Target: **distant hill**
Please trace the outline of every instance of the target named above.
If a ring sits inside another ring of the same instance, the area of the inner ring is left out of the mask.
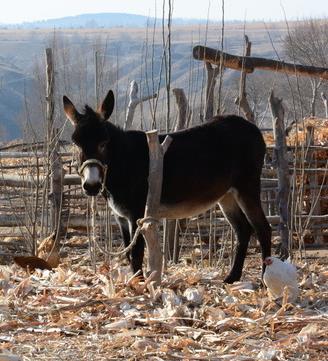
[[[149,40],[143,26],[106,28],[98,30],[80,28],[56,30],[55,63],[56,120],[59,124],[65,120],[61,106],[61,99],[64,94],[68,95],[81,109],[86,102],[92,105],[95,101],[94,97],[95,51],[98,51],[99,93],[101,97],[111,88],[115,91],[116,105],[113,117],[118,124],[123,124],[127,105],[127,92],[131,80],[137,80],[141,96],[158,93],[157,119],[161,119],[165,109],[165,78],[163,62],[163,43],[161,23],[158,19],[159,26]],[[33,126],[34,131],[41,133],[44,129],[45,73],[45,49],[54,45],[54,29],[20,29],[12,28],[0,30],[0,141],[20,138],[28,131],[28,127]],[[219,25],[201,26],[196,25],[172,26],[171,61],[171,87],[183,88],[193,106],[193,116],[197,119],[204,92],[205,74],[202,63],[192,58],[192,47],[197,44],[206,44],[211,47],[218,48]],[[252,49],[253,55],[274,58],[280,50],[286,29],[283,24],[266,24],[266,30],[261,23],[247,23],[246,32],[253,44]],[[230,23],[225,25],[225,51],[238,55],[243,52],[245,24]],[[151,115],[149,103],[145,103],[142,108],[138,107],[135,119],[146,127]],[[238,84],[239,72],[226,71],[224,75],[224,86],[226,90]],[[256,73],[248,78],[248,85],[258,77],[261,85],[269,74]],[[262,91],[257,91],[254,87],[254,98],[265,97],[265,103],[268,96]],[[235,111],[234,94],[225,97],[225,101],[231,100],[231,111]],[[177,110],[171,105],[172,115]],[[275,48],[270,45],[273,41]]]
[[[19,24],[12,24],[8,25],[0,24],[0,27],[26,29],[32,29],[61,28],[65,29],[68,28],[72,29],[77,28],[89,28],[87,29],[98,28],[123,27],[145,27],[149,22],[153,24],[155,18],[139,15],[123,13],[98,13],[94,14],[83,14],[75,16],[44,20],[32,22],[26,22]],[[183,25],[199,23],[205,23],[207,20],[199,19],[174,19],[173,22],[176,25]],[[157,19],[159,25],[162,19]]]
[[[15,121],[23,106],[23,99],[24,89],[29,89],[32,84],[32,79],[18,67],[13,64],[0,55],[0,129],[0,137],[11,139],[19,135],[22,127]]]

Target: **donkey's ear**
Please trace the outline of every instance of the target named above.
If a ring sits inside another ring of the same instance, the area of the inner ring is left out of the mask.
[[[109,90],[104,100],[100,106],[99,105],[98,111],[101,115],[104,120],[106,120],[109,118],[113,111],[115,102],[114,97],[113,91],[111,90]]]
[[[70,101],[68,97],[64,96],[63,97],[63,104],[65,113],[67,117],[74,126],[77,124],[79,116],[78,118],[78,116],[79,114],[72,102]]]

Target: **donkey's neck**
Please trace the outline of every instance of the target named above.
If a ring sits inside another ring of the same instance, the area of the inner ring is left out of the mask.
[[[127,131],[109,122],[108,122],[107,126],[107,130],[109,137],[109,147],[110,157],[114,156],[115,158],[119,158],[120,161],[124,161],[130,163],[135,159],[143,159],[148,161],[148,147],[145,132],[137,130],[129,130]]]

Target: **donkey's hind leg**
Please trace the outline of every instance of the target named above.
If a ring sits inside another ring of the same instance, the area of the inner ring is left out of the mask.
[[[267,220],[262,208],[260,197],[260,184],[259,180],[257,186],[255,182],[246,182],[240,187],[236,191],[235,189],[233,193],[238,204],[240,208],[241,208],[247,219],[255,231],[259,241],[261,247],[262,257],[262,261],[267,257],[271,256],[271,228]],[[262,272],[264,272],[265,267],[263,263],[262,268]]]
[[[229,273],[223,281],[227,283],[232,283],[239,280],[242,274],[242,270],[247,251],[248,246],[251,234],[252,234],[253,230],[247,219],[234,198],[233,194],[228,192],[220,199],[219,204],[222,211],[235,232],[238,241],[235,254],[233,265]]]

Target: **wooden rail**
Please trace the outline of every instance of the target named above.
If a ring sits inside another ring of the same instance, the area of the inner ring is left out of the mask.
[[[38,151],[36,152],[26,152],[20,151],[22,152],[17,152],[11,151],[13,152],[5,151],[1,151],[0,154],[0,162],[2,158],[3,159],[9,159],[16,158],[14,159],[27,158],[42,158],[46,157],[46,154],[43,152]],[[72,153],[70,152],[59,152],[59,155],[62,157],[68,157],[72,155]]]
[[[28,175],[24,176],[16,175],[1,174],[3,175],[0,175],[0,186],[15,187],[24,187],[28,188],[32,187],[36,185],[37,181],[36,177],[35,177]],[[79,175],[75,174],[65,174],[64,177],[63,181],[63,185],[67,186],[80,185],[81,183],[81,179]],[[41,176],[38,181],[42,184],[45,181],[46,177]]]
[[[255,69],[279,72],[292,75],[299,75],[313,77],[317,77],[323,79],[328,80],[328,69],[314,66],[307,66],[275,60],[257,57],[239,56],[223,52],[222,51],[199,45],[193,48],[193,57],[198,60],[202,60],[215,65],[220,65],[221,62],[224,67],[240,71],[244,71],[246,73],[252,73]]]

